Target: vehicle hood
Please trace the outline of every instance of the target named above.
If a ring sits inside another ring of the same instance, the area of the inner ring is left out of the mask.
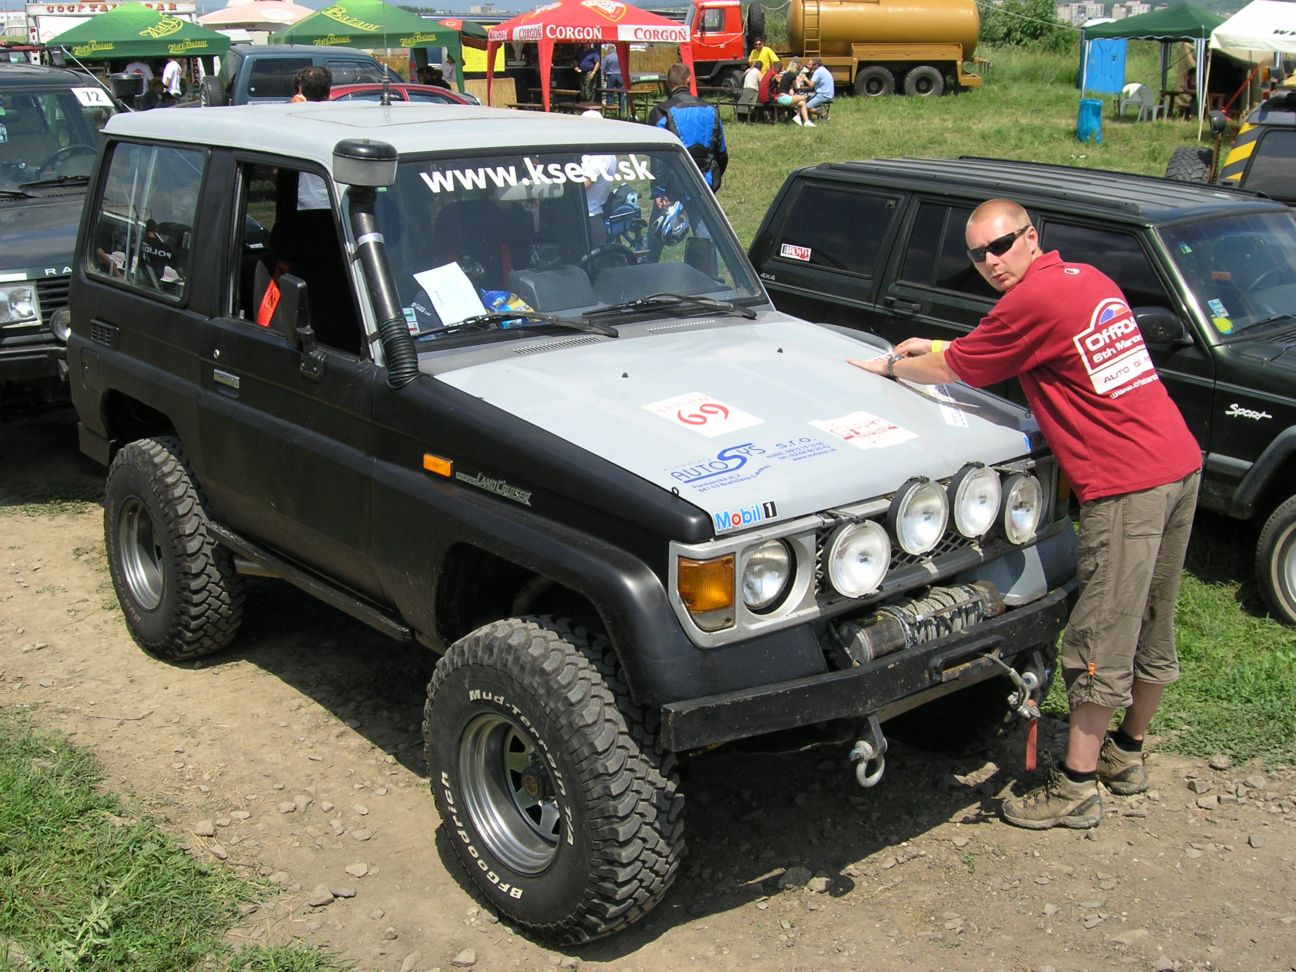
[[[436,378],[680,495],[710,514],[717,532],[810,513],[888,494],[912,476],[947,477],[969,461],[998,462],[1023,456],[1040,442],[1037,426],[1022,409],[962,385],[919,388],[872,375],[845,362],[878,354],[877,348],[827,328],[781,317],[722,327],[681,322],[620,337],[541,353],[510,353],[508,357],[437,372]]]
[[[80,187],[75,193],[63,189],[58,196],[14,199],[0,196],[0,272],[25,271],[33,278],[66,274],[72,260],[78,226],[85,199],[85,187]]]

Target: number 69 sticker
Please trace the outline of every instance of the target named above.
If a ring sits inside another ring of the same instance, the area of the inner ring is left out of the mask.
[[[643,408],[673,423],[707,437],[715,437],[760,424],[762,420],[711,396],[702,393],[694,392],[647,404]]]

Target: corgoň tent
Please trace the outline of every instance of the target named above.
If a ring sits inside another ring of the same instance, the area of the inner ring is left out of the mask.
[[[629,48],[631,43],[661,43],[678,45],[682,59],[692,72],[693,59],[689,28],[683,24],[617,0],[556,0],[488,29],[487,66],[488,83],[493,81],[494,52],[500,44],[510,41],[532,42],[539,45],[539,64],[543,103],[546,111],[550,109],[550,74],[555,43],[586,44],[615,43],[624,78],[629,76]],[[690,84],[696,93],[695,79],[691,77]]]
[[[128,2],[98,15],[52,38],[47,46],[51,48],[62,47],[76,59],[114,59],[139,57],[222,55],[229,49],[230,39],[225,35],[167,13],[159,12],[137,2]]]
[[[1196,91],[1205,92],[1207,52],[1207,44],[1213,30],[1224,22],[1224,18],[1189,3],[1184,3],[1151,12],[1085,28],[1082,32],[1082,42],[1086,47],[1091,40],[1116,38],[1152,40],[1161,42],[1161,90],[1167,89],[1171,45],[1180,42],[1193,43],[1196,53]],[[1204,111],[1205,99],[1198,97],[1199,119]]]

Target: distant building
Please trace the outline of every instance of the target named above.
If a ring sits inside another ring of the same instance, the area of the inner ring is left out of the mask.
[[[1058,4],[1056,8],[1056,16],[1059,21],[1077,26],[1083,25],[1087,21],[1106,17],[1105,3],[1099,2],[1071,2],[1073,3]]]
[[[492,16],[496,14],[497,7],[495,3],[481,3],[479,4],[470,4],[468,8],[468,14],[471,16]]]
[[[1134,16],[1144,14],[1150,12],[1152,8],[1150,4],[1136,0],[1131,0],[1131,2],[1113,4],[1111,16],[1115,19],[1122,19],[1126,17]]]

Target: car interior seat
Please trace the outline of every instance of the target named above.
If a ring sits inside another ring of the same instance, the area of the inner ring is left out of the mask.
[[[434,228],[434,243],[445,262],[459,262],[472,279],[476,273],[475,285],[483,289],[503,289],[510,273],[528,266],[535,235],[530,216],[514,202],[501,207],[492,200],[479,198],[454,202],[445,206],[437,216]]]
[[[11,163],[23,162],[30,169],[36,169],[51,157],[60,147],[57,137],[49,130],[46,120],[33,98],[27,95],[15,95],[4,99],[4,112],[0,120],[5,130],[5,139],[0,142],[0,162]]]

